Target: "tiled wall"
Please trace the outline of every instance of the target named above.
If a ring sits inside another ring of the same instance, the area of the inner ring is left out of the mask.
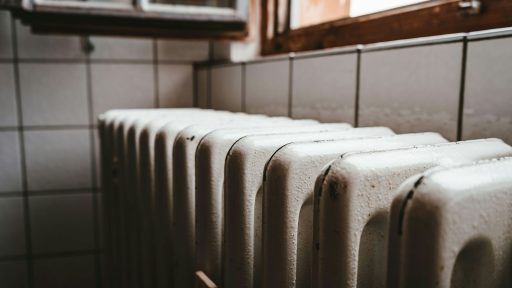
[[[101,194],[98,185],[98,141],[95,129],[97,115],[111,108],[187,107],[194,105],[193,62],[208,60],[209,43],[204,41],[192,42],[139,39],[90,37],[95,50],[87,56],[82,48],[84,39],[70,36],[38,36],[31,34],[28,28],[13,20],[7,12],[0,11],[0,228],[0,287],[10,288],[81,287],[86,288],[101,287],[101,229],[98,229]]]
[[[428,131],[437,131],[450,140],[498,137],[512,145],[512,28],[466,34],[458,34],[383,43],[260,59],[245,63],[228,63],[211,66],[199,66],[198,71],[198,102],[201,106],[274,115],[289,115],[296,118],[314,118],[325,122],[341,121],[360,126],[385,125],[400,133]]]
[[[512,145],[512,31],[475,33],[395,42],[262,59],[246,63],[202,66],[196,70],[195,89],[192,63],[209,60],[209,43],[201,41],[192,42],[139,39],[90,37],[95,49],[89,56],[82,48],[85,38],[65,36],[36,36],[11,18],[7,12],[0,12],[0,227],[0,287],[15,287],[101,287],[101,241],[98,206],[101,201],[98,173],[98,149],[95,123],[96,115],[112,108],[182,107],[195,105],[237,111],[347,122],[357,126],[384,125],[400,132],[437,131],[452,140],[499,136]]]

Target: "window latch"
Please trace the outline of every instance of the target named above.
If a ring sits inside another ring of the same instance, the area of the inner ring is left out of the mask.
[[[459,9],[463,15],[476,15],[481,13],[482,4],[480,0],[461,0],[458,4]]]

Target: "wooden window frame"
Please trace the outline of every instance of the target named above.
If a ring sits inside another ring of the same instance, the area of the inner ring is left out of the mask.
[[[480,13],[474,14],[460,7],[461,0],[440,0],[422,3],[367,15],[351,18],[346,18],[297,29],[291,30],[289,24],[290,12],[282,6],[289,7],[290,0],[262,0],[261,40],[262,54],[265,55],[323,49],[327,48],[380,42],[445,34],[474,31],[512,26],[512,0],[481,0],[481,8]],[[278,27],[277,18],[286,17],[286,27]],[[278,32],[281,28],[283,32]]]
[[[248,35],[249,9],[249,0],[234,0],[234,7],[211,7],[176,5],[157,3],[152,3],[148,0],[134,0],[130,3],[84,2],[69,0],[60,1],[48,0],[0,0],[0,7],[10,9],[15,17],[20,18],[23,23],[30,25],[33,32],[38,33],[78,34],[85,35],[145,36],[202,39],[243,39]]]

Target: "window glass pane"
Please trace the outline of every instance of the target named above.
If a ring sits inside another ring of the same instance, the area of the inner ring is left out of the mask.
[[[355,17],[392,9],[395,8],[409,5],[423,2],[427,2],[424,0],[385,0],[387,1],[379,0],[352,0],[350,7],[350,17]]]
[[[350,17],[355,17],[383,11],[414,4],[429,1],[427,0],[291,0],[291,7],[290,28],[295,29],[335,20]]]

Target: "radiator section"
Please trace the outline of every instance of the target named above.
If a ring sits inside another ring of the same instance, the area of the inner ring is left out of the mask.
[[[180,109],[130,109],[109,111],[99,117],[103,200],[105,259],[108,287],[118,288],[247,287],[251,288],[274,287],[507,287],[512,284],[512,159],[512,148],[499,139],[483,139],[451,143],[439,134],[432,132],[397,134],[385,127],[354,128],[344,123],[322,123],[312,120],[188,108]]]

